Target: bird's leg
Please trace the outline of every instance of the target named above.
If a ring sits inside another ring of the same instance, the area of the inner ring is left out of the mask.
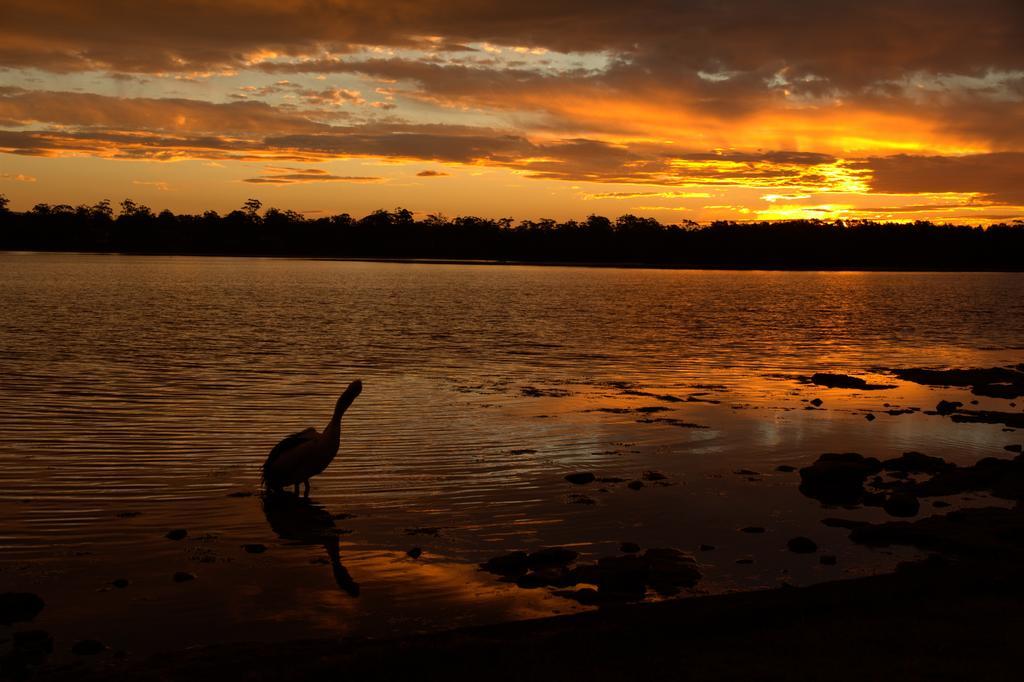
[[[304,491],[303,496],[307,498],[309,497],[310,486],[310,482],[307,478],[304,482]]]
[[[296,496],[297,496],[299,492],[299,483],[296,483],[295,482],[293,491]]]

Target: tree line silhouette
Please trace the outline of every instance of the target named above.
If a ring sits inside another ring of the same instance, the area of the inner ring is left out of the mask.
[[[640,264],[701,267],[870,268],[1024,270],[1024,220],[982,227],[915,222],[910,224],[863,221],[798,220],[751,223],[718,221],[702,226],[692,221],[666,225],[654,219],[625,214],[614,220],[594,214],[582,221],[490,219],[468,216],[450,218],[437,214],[418,219],[408,209],[379,210],[357,219],[346,213],[309,219],[291,210],[263,209],[261,202],[252,198],[230,213],[175,214],[168,210],[158,212],[126,198],[115,213],[110,201],[78,206],[38,204],[27,212],[8,211],[6,197],[0,196],[0,250],[113,252],[147,254],[190,254],[402,259],[431,259]]]

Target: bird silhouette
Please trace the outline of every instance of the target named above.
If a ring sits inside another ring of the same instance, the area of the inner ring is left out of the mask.
[[[262,479],[265,486],[278,493],[284,486],[293,485],[297,495],[299,483],[304,483],[304,496],[308,497],[310,488],[310,478],[324,471],[337,454],[340,442],[341,418],[362,390],[362,381],[356,380],[351,383],[337,401],[334,414],[322,433],[311,427],[288,436],[282,440],[272,449],[262,467]]]

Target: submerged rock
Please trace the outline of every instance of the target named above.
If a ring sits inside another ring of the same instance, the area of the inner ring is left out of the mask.
[[[43,609],[45,605],[44,601],[36,594],[27,592],[5,592],[0,595],[0,623],[8,625],[18,622],[27,622],[33,620]]]
[[[817,551],[818,547],[816,543],[809,538],[800,536],[790,539],[787,543],[787,547],[791,552],[798,553],[813,553]]]
[[[265,545],[258,543],[250,543],[246,544],[243,544],[242,547],[247,553],[254,554],[259,554],[264,553],[267,549]]]
[[[857,389],[864,390],[881,390],[895,387],[890,385],[871,384],[861,378],[843,374],[835,373],[815,373],[809,378],[812,384],[829,388]]]
[[[903,492],[905,493],[895,493],[889,496],[886,500],[883,508],[889,515],[899,517],[909,517],[916,516],[921,508],[917,497],[912,494]]]
[[[1002,424],[1008,427],[1017,428],[1024,428],[1024,413],[977,410],[961,410],[950,416],[951,420],[958,423],[977,423]]]
[[[179,541],[185,538],[188,534],[187,529],[173,529],[165,534],[165,538],[172,540]]]
[[[594,481],[596,477],[592,472],[578,472],[565,475],[563,479],[575,485],[583,485],[588,484]]]
[[[830,517],[822,520],[822,524],[829,527],[833,527],[851,529],[867,525],[870,525],[865,521],[853,520]]]
[[[542,549],[529,554],[527,558],[528,567],[536,569],[547,566],[564,565],[568,565],[575,561],[579,556],[578,552],[566,548],[558,547],[551,547]]]
[[[935,473],[956,467],[955,465],[940,458],[926,455],[913,451],[904,452],[900,457],[882,461],[882,468],[887,471],[894,471],[912,473]]]
[[[642,475],[642,480],[650,482],[667,480],[667,476],[657,471],[653,470],[644,471]]]
[[[174,573],[172,577],[173,581],[178,583],[192,581],[197,577],[195,575],[189,572],[179,571]]]
[[[946,416],[950,415],[956,412],[959,408],[963,407],[963,403],[958,401],[952,401],[940,400],[936,406],[935,410],[939,415]]]
[[[900,369],[892,370],[894,375],[903,380],[925,385],[969,387],[974,395],[997,398],[1010,399],[1024,396],[1024,375],[1019,366],[1015,368],[993,368],[934,370],[920,368]]]
[[[107,646],[98,640],[90,639],[76,641],[71,650],[73,654],[79,656],[90,656],[99,654],[107,650]]]
[[[811,400],[810,399],[810,404],[816,407],[820,407],[823,403],[823,400],[819,398],[815,398]]]
[[[645,487],[644,482],[639,480],[635,480],[628,483],[627,487],[633,490],[639,490]]]
[[[863,501],[865,495],[864,482],[867,477],[880,472],[882,467],[881,462],[874,458],[866,458],[856,453],[825,453],[814,464],[800,469],[801,481],[800,491],[807,496],[828,504],[854,504]]]
[[[779,465],[775,467],[775,471],[785,473],[789,473],[797,471],[796,467],[791,465],[787,465],[783,464],[784,465]]]
[[[419,558],[422,554],[422,549],[417,546],[411,548],[407,551],[407,555],[411,558],[415,559]]]
[[[48,656],[53,653],[54,645],[54,637],[45,630],[28,630],[13,633],[12,649],[9,655],[0,659],[0,678],[11,677],[25,679],[31,676],[27,666],[39,666],[43,664]]]
[[[525,551],[517,551],[494,557],[481,564],[481,569],[488,572],[500,575],[509,576],[513,576],[526,573],[529,568],[528,555]]]
[[[1024,551],[1024,513],[1019,509],[987,508],[977,508],[954,511],[944,515],[931,516],[914,522],[900,521],[867,525],[853,530],[849,536],[854,542],[870,546],[909,545],[922,549],[948,552],[970,556],[997,557],[1021,556]]]

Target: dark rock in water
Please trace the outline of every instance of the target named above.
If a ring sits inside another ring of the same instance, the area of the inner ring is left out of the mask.
[[[823,401],[819,398],[815,398],[811,400],[810,399],[810,404],[816,407],[820,407],[823,403]]]
[[[909,545],[920,549],[953,553],[967,556],[996,558],[1019,557],[1024,549],[1024,514],[1020,510],[989,507],[953,511],[947,514],[927,517],[913,522],[899,521],[868,525],[851,531],[850,539],[857,543],[872,546]]]
[[[127,587],[131,583],[127,579],[121,578],[113,580],[111,584],[116,588],[123,589]]]
[[[645,487],[644,483],[639,480],[634,480],[627,484],[627,487],[633,490],[639,490]]]
[[[526,573],[529,568],[528,554],[523,551],[517,551],[507,554],[492,558],[480,565],[484,571],[505,576],[514,576]]]
[[[911,451],[903,453],[899,458],[890,459],[882,461],[882,468],[887,471],[893,471],[917,473],[935,473],[949,469],[954,468],[954,464],[947,462],[941,458],[925,455],[918,452]]]
[[[817,551],[818,547],[816,543],[809,538],[800,536],[790,539],[787,543],[787,547],[791,552],[798,553],[813,553]]]
[[[647,583],[658,593],[664,595],[675,594],[681,588],[694,586],[703,577],[692,557],[678,550],[671,548],[651,548],[644,553],[642,558],[647,568]]]
[[[622,542],[620,545],[620,551],[624,553],[635,553],[640,552],[641,548],[639,544],[632,542]]]
[[[227,497],[232,498],[245,498],[253,496],[254,493],[250,491],[237,491],[228,494]]]
[[[794,472],[798,469],[794,466],[782,464],[784,465],[779,465],[775,467],[775,471],[779,472],[788,473]]]
[[[8,625],[18,622],[27,622],[33,620],[44,608],[44,602],[37,594],[26,592],[5,592],[0,595],[0,623]]]
[[[977,423],[1000,424],[1013,428],[1024,428],[1024,413],[1020,413],[993,411],[962,410],[957,413],[950,416],[951,420],[958,423]]]
[[[865,419],[868,421],[874,421],[876,418],[874,414],[870,413],[869,413],[865,415]]]
[[[837,559],[836,555],[828,554],[824,554],[819,556],[819,562],[823,565],[837,565]]]
[[[765,528],[757,526],[748,526],[740,529],[739,528],[740,532],[751,534],[760,534],[765,532]]]
[[[592,588],[582,588],[582,589],[571,591],[555,591],[553,594],[557,596],[574,600],[582,605],[593,606],[604,603],[605,599],[600,595],[598,591]]]
[[[522,449],[515,449],[510,451],[510,454],[515,455],[535,454],[538,450],[527,448]]]
[[[264,553],[267,549],[265,545],[258,543],[251,543],[247,544],[243,544],[242,547],[247,553],[254,554],[259,554]]]
[[[888,497],[883,507],[888,515],[899,517],[911,517],[917,515],[920,509],[920,505],[917,497],[909,493],[894,493]]]
[[[71,649],[72,653],[79,656],[92,656],[103,652],[107,650],[106,645],[97,640],[89,639],[76,641]]]
[[[901,379],[924,385],[970,387],[974,395],[997,398],[1011,399],[1024,396],[1024,373],[1017,368],[997,368],[979,369],[931,370],[919,368],[893,370],[894,374]]]
[[[41,630],[27,630],[13,633],[13,644],[11,653],[7,656],[0,659],[0,678],[10,677],[24,679],[28,679],[31,675],[26,666],[41,666],[49,655],[53,653],[54,639],[48,632]]]
[[[947,508],[951,506],[951,503],[941,500],[937,500],[932,502],[932,506],[936,508]]]
[[[578,472],[569,474],[564,477],[564,480],[576,485],[581,485],[588,484],[594,481],[596,477],[592,472]]]
[[[419,558],[422,554],[422,549],[417,546],[411,548],[407,551],[407,555],[412,558],[415,559]]]
[[[953,414],[961,407],[963,407],[963,403],[958,401],[951,401],[941,400],[936,406],[936,411],[939,415],[946,416]]]
[[[760,475],[759,472],[747,469],[740,469],[732,472],[737,475],[750,476],[756,476]]]
[[[699,546],[699,550],[703,552],[716,550],[715,549],[717,548],[713,545],[709,544],[702,544]]]
[[[172,540],[179,541],[185,538],[188,534],[186,529],[174,529],[166,533],[165,538]]]
[[[619,557],[607,557],[599,559],[597,564],[598,578],[598,590],[601,595],[625,599],[643,599],[646,592],[646,587],[648,576],[648,569],[646,563],[639,557],[630,555]]]
[[[648,406],[642,407],[635,408],[635,412],[640,413],[652,413],[661,412],[669,410],[669,408],[662,406]]]
[[[971,405],[978,405],[979,403],[979,401],[975,399],[976,400],[973,400],[969,401]]]
[[[529,554],[527,558],[527,565],[531,568],[536,569],[549,566],[562,566],[567,565],[575,561],[579,556],[578,552],[566,548],[556,547],[542,549]]]
[[[852,504],[860,502],[864,496],[864,482],[867,477],[881,471],[881,462],[874,458],[866,458],[856,453],[825,453],[813,465],[800,469],[801,481],[800,491],[807,496],[828,504]]]
[[[178,583],[191,581],[195,579],[195,575],[191,573],[183,571],[178,571],[173,574],[173,581]]]
[[[856,389],[867,390],[881,390],[895,387],[888,385],[871,384],[863,379],[843,374],[833,373],[816,373],[811,376],[810,381],[813,384],[830,388]]]
[[[657,471],[651,470],[643,472],[642,477],[643,481],[658,481],[665,480],[669,477]]]
[[[935,474],[931,479],[917,483],[907,490],[919,496],[946,496],[981,490],[991,490],[995,496],[1007,499],[1024,500],[1024,460],[1019,457],[1009,460],[987,457],[968,467],[953,467]]]
[[[885,494],[879,493],[865,492],[861,500],[862,504],[867,507],[883,507],[887,498]]]
[[[574,493],[569,495],[568,500],[569,504],[592,505],[596,505],[596,500],[589,496],[584,494]]]
[[[1022,444],[1012,444],[1004,446],[1004,450],[1012,452],[1021,453],[1022,451]]]
[[[867,525],[870,525],[865,521],[852,520],[830,517],[822,520],[822,524],[823,524],[829,527],[833,527],[851,529]]]

